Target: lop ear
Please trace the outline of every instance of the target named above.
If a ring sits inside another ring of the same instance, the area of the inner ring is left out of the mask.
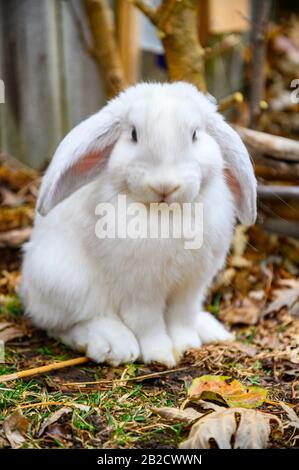
[[[119,135],[120,125],[119,121],[109,109],[108,105],[100,111],[83,121],[70,131],[62,141],[58,147],[54,155],[50,165],[42,181],[37,207],[38,212],[42,215],[46,215],[49,211],[79,188],[95,179],[100,172],[112,149]]]
[[[221,115],[214,112],[212,117],[209,121],[208,126],[208,132],[217,142],[220,147],[225,163],[225,173],[229,187],[233,193],[235,198],[238,218],[243,225],[251,225],[255,223],[256,217],[256,204],[257,184],[251,160],[246,148],[238,134],[226,123]]]

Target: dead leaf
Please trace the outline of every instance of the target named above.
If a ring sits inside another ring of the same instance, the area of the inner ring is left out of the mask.
[[[286,288],[276,289],[273,292],[274,296],[276,297],[275,300],[270,303],[263,313],[264,316],[270,314],[268,313],[276,312],[280,311],[283,307],[287,307],[289,309],[289,313],[294,315],[299,313],[297,313],[299,297],[299,280],[295,279],[290,279],[286,280],[281,280],[280,283],[282,286],[286,286]]]
[[[21,229],[11,230],[6,232],[0,233],[0,248],[7,247],[17,247],[21,245],[26,242],[30,238],[32,230],[32,227],[26,227]]]
[[[212,447],[214,442],[218,448],[225,449],[259,449],[266,448],[271,432],[271,422],[275,422],[279,427],[282,432],[283,430],[281,421],[275,416],[255,410],[251,410],[240,408],[232,408],[204,415],[192,427],[188,439],[183,442],[180,446],[181,449],[208,449]]]
[[[160,408],[152,408],[152,411],[157,414],[158,414],[162,417],[167,419],[171,421],[178,421],[182,422],[191,423],[201,417],[203,414],[198,412],[192,408],[187,408],[183,410],[177,408],[171,407],[162,407]]]
[[[21,275],[20,271],[14,271],[8,272],[10,271],[3,270],[1,273],[0,284],[0,288],[13,293],[16,292],[19,286],[21,279]]]
[[[72,445],[71,438],[72,440],[72,429],[70,425],[66,424],[63,424],[55,423],[51,425],[50,425],[47,430],[46,435],[59,442],[65,446],[69,446]]]
[[[38,437],[40,437],[50,425],[58,421],[64,414],[68,414],[72,412],[72,409],[69,407],[62,407],[49,415],[44,421],[39,430],[37,434]]]
[[[236,270],[235,269],[231,267],[226,269],[219,274],[216,280],[214,285],[214,289],[218,290],[219,289],[222,287],[228,287],[232,282],[236,274]]]
[[[24,228],[32,225],[34,217],[34,208],[30,206],[26,205],[15,207],[1,207],[0,212],[0,232],[10,231],[12,230]]]
[[[246,250],[249,237],[247,234],[248,229],[249,228],[243,225],[237,225],[234,235],[232,246],[232,251],[233,255],[239,256],[243,256]]]
[[[20,448],[26,440],[26,434],[28,430],[30,422],[28,419],[18,412],[11,415],[4,420],[3,427],[4,433],[12,448]]]
[[[242,306],[238,307],[234,306],[231,306],[221,312],[221,316],[224,321],[229,324],[232,325],[238,324],[253,325],[257,324],[260,318],[260,307],[255,304],[254,302],[247,298],[245,298],[242,303]]]
[[[254,300],[259,301],[263,300],[265,296],[265,294],[264,290],[253,290],[248,293],[248,295],[249,297]]]
[[[2,206],[16,207],[24,203],[24,197],[13,192],[11,190],[4,187],[0,187],[0,197]]]
[[[25,328],[21,326],[14,323],[8,322],[1,322],[0,325],[0,340],[4,342],[5,343],[14,339],[24,337],[27,333],[27,332]]]
[[[199,400],[215,401],[231,407],[255,408],[263,404],[267,396],[267,390],[257,386],[249,386],[247,387],[236,380],[226,376],[217,376],[207,375],[194,379],[188,391],[188,397],[191,402],[196,402]]]
[[[291,407],[286,404],[282,402],[280,402],[280,405],[286,413],[288,417],[288,422],[286,426],[284,427],[293,427],[297,429],[299,429],[299,418],[295,412]]]
[[[228,258],[228,264],[233,268],[248,268],[252,266],[252,262],[244,257],[242,256],[237,255],[233,255]]]

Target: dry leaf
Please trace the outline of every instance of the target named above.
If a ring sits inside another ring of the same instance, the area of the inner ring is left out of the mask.
[[[6,418],[3,424],[3,429],[6,437],[10,444],[12,448],[20,448],[26,440],[25,436],[28,430],[30,422],[28,419],[18,412],[15,413]]]
[[[22,327],[21,326],[14,323],[8,322],[1,322],[0,325],[0,340],[4,342],[5,343],[14,339],[23,337],[27,334],[26,330]]]
[[[255,408],[263,404],[267,396],[267,390],[256,386],[249,386],[247,387],[236,380],[226,376],[215,376],[207,375],[194,379],[188,391],[188,397],[190,401],[195,402],[201,399],[221,403],[231,407]]]
[[[0,248],[5,247],[17,247],[21,245],[26,242],[30,238],[32,230],[32,227],[26,227],[24,228],[12,230],[6,232],[0,233]]]
[[[232,251],[233,255],[239,256],[243,256],[246,250],[247,245],[249,237],[247,236],[248,227],[247,227],[243,225],[237,225],[234,235],[232,246]]]
[[[236,274],[236,270],[235,269],[231,267],[232,268],[228,268],[223,271],[218,275],[216,280],[214,284],[214,289],[219,289],[222,287],[228,287],[232,282]]]
[[[37,434],[38,438],[39,437],[44,433],[47,428],[47,427],[56,422],[65,414],[68,414],[72,412],[72,409],[69,407],[62,407],[49,415],[45,420],[41,426]]]
[[[283,307],[287,307],[289,309],[289,313],[294,315],[298,314],[299,288],[299,281],[295,279],[288,279],[290,280],[280,281],[281,286],[282,285],[286,287],[284,288],[274,290],[275,300],[270,303],[263,313],[263,315],[267,315],[272,312],[276,312],[280,311]]]
[[[16,207],[24,203],[24,197],[13,192],[11,190],[4,187],[0,187],[0,193],[1,205],[4,206]]]
[[[209,449],[215,445],[219,448],[224,449],[238,448],[243,449],[257,449],[266,448],[271,432],[270,422],[276,422],[282,432],[282,422],[275,416],[255,410],[251,410],[239,408],[232,408],[205,415],[201,418],[192,426],[188,439],[180,445],[180,449]]]
[[[297,429],[299,429],[299,418],[295,412],[291,407],[286,404],[282,402],[280,402],[280,405],[286,413],[288,417],[289,420],[286,426],[284,427],[289,427],[291,426]]]
[[[228,258],[228,264],[233,268],[248,268],[252,266],[252,262],[244,257],[242,256],[237,255],[233,255]]]
[[[178,421],[183,422],[190,423],[196,420],[202,416],[202,413],[197,412],[197,411],[192,408],[187,408],[183,410],[177,408],[169,407],[163,407],[159,408],[152,408],[152,411],[158,414],[162,417],[167,419],[171,421]]]
[[[253,325],[257,324],[259,320],[260,316],[260,308],[253,302],[249,299],[244,298],[242,306],[238,307],[232,306],[223,311],[221,316],[224,321],[232,325],[238,324]]]

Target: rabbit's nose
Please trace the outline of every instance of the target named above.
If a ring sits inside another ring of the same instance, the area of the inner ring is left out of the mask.
[[[160,184],[153,186],[154,185],[149,185],[149,189],[159,196],[163,201],[165,199],[180,189],[180,185],[178,184],[174,184],[166,183],[164,184]]]

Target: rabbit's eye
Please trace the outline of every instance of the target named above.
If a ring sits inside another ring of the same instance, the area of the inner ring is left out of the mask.
[[[193,133],[192,137],[192,141],[195,142],[197,141],[197,132],[196,129]]]
[[[137,132],[135,127],[133,127],[132,130],[131,135],[132,141],[136,143],[137,141]]]

